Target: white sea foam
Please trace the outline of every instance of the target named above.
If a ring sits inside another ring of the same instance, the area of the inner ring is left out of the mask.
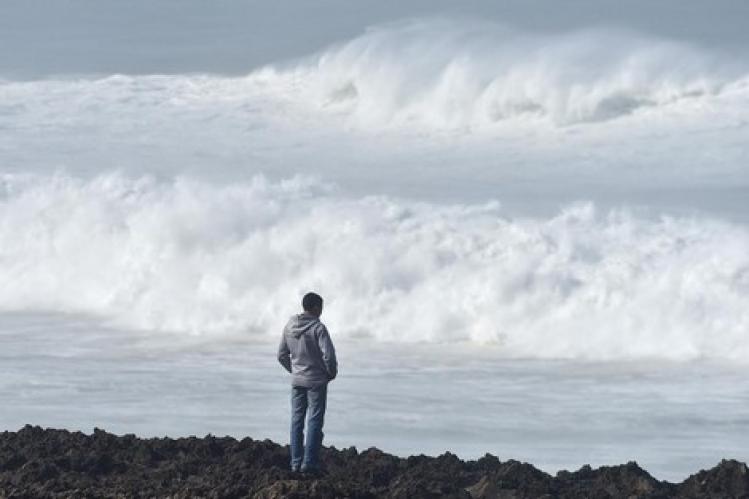
[[[6,310],[47,310],[98,314],[128,327],[193,333],[276,334],[280,317],[297,306],[295,297],[310,287],[330,298],[329,321],[339,335],[389,341],[492,342],[514,356],[609,358],[654,357],[740,357],[746,354],[748,279],[747,227],[713,218],[665,217],[655,220],[624,210],[608,212],[583,202],[549,217],[516,218],[556,199],[600,198],[624,185],[622,203],[666,205],[688,188],[713,186],[704,196],[727,197],[731,215],[745,211],[737,200],[746,184],[749,80],[741,63],[689,46],[632,33],[590,30],[564,34],[525,34],[492,25],[431,20],[382,26],[306,59],[261,69],[239,79],[210,75],[114,75],[103,77],[0,83],[0,168],[37,174],[5,176],[0,219],[0,307]],[[487,193],[517,193],[513,216],[494,205],[469,204]],[[462,204],[426,204],[364,194],[405,192],[438,201],[448,195]],[[340,192],[292,174],[315,174],[340,186]],[[259,171],[293,179],[278,183],[251,174]],[[50,175],[59,165],[73,175]],[[467,130],[467,134],[442,134],[445,129]],[[119,168],[128,175],[101,174]]]
[[[214,75],[113,75],[91,79],[81,78],[19,82],[0,80],[0,118],[30,118],[33,125],[38,122],[79,123],[103,108],[120,112],[128,118],[155,111],[166,120],[177,110],[211,109],[204,118],[208,123],[228,113],[247,119],[247,110],[267,120],[274,114],[288,115],[288,103],[319,113],[350,118],[349,123],[377,129],[393,124],[435,128],[457,129],[491,127],[501,123],[548,122],[558,125],[607,121],[649,109],[664,108],[687,102],[677,113],[710,109],[710,102],[721,95],[745,99],[749,91],[749,64],[689,44],[616,29],[592,29],[556,34],[525,33],[493,24],[432,19],[401,22],[372,28],[360,36],[298,60],[265,66],[244,77],[222,77]],[[117,124],[134,124],[121,118]]]
[[[337,194],[334,188],[299,177],[276,184],[259,177],[248,183],[221,187],[186,178],[166,182],[108,174],[89,181],[61,175],[52,177],[4,176],[0,216],[0,306],[5,310],[50,310],[101,315],[125,326],[197,334],[230,333],[274,336],[303,291],[315,288],[328,299],[327,321],[338,337],[368,337],[377,341],[416,342],[496,342],[509,356],[607,359],[654,357],[685,359],[700,357],[747,359],[749,314],[749,229],[706,218],[642,218],[621,210],[600,214],[590,203],[571,206],[550,219],[509,219],[497,204],[440,206],[379,197],[351,199]]]
[[[357,123],[368,127],[403,124],[434,128],[482,128],[506,121],[547,121],[557,125],[585,122],[599,122],[621,117],[642,109],[665,107],[684,100],[713,97],[736,85],[746,87],[747,68],[689,45],[620,30],[594,29],[555,35],[527,34],[487,23],[422,20],[405,22],[374,28],[358,38],[328,49],[308,60],[287,67],[268,67],[251,76],[288,94],[296,94],[314,107],[352,115]]]
[[[726,196],[703,187],[746,189],[749,167],[749,119],[749,80],[744,62],[689,46],[632,33],[592,30],[562,34],[523,33],[467,22],[416,21],[373,29],[357,38],[304,59],[260,69],[242,78],[200,74],[138,75],[0,82],[0,168],[4,172],[53,172],[60,168],[85,177],[114,169],[170,177],[181,174],[223,180],[246,179],[259,172],[279,179],[312,172],[358,195],[376,193],[416,196],[422,199],[474,202],[499,193],[510,206],[510,197],[533,197],[537,207],[540,192],[550,209],[576,198],[603,200],[613,191],[635,192],[636,202],[671,203],[687,188],[699,195],[690,196],[689,207],[742,218],[740,209],[725,206]]]

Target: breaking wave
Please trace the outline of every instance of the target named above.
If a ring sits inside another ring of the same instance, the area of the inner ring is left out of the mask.
[[[508,219],[498,204],[441,206],[382,197],[346,198],[326,184],[299,177],[276,183],[259,176],[246,183],[221,187],[185,177],[169,182],[111,174],[87,180],[66,176],[4,176],[0,187],[0,306],[4,311],[39,310],[88,313],[110,318],[115,324],[127,327],[205,335],[224,333],[274,337],[304,291],[314,288],[327,298],[326,321],[336,337],[402,342],[474,342],[498,344],[510,357],[621,359],[650,357],[682,359],[706,357],[746,359],[749,352],[749,229],[708,218],[647,218],[622,210],[600,214],[592,204],[572,205],[551,218]]]
[[[523,33],[487,23],[419,20],[372,28],[363,35],[296,64],[263,68],[250,77],[315,108],[350,115],[362,125],[413,124],[439,128],[480,127],[508,121],[544,119],[556,125],[612,120],[644,109],[659,108],[690,99],[715,96],[735,84],[746,88],[746,69],[690,45],[620,30],[592,29],[570,33],[548,35]]]

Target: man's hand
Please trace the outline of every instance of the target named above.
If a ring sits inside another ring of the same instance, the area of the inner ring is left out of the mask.
[[[280,364],[284,367],[287,372],[292,373],[291,364],[290,351],[286,342],[285,336],[282,332],[281,340],[279,345],[277,357]]]

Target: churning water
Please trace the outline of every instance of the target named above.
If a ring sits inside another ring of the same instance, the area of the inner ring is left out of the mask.
[[[525,31],[497,23],[429,18],[383,24],[310,54],[269,64],[238,76],[207,73],[61,75],[0,81],[0,313],[3,422],[9,430],[26,423],[154,434],[227,433],[285,440],[286,382],[275,361],[274,341],[305,290],[315,289],[326,298],[325,320],[340,349],[341,375],[331,392],[328,441],[337,445],[377,446],[401,454],[450,450],[468,458],[488,452],[529,461],[546,469],[637,460],[659,477],[678,479],[725,456],[746,460],[749,392],[742,381],[749,370],[749,63],[720,50],[627,29],[588,28],[555,32]]]

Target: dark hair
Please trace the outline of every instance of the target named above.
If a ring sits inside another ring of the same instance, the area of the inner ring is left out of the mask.
[[[310,311],[321,308],[323,304],[323,300],[321,296],[313,292],[309,292],[303,297],[302,304],[304,311]]]

